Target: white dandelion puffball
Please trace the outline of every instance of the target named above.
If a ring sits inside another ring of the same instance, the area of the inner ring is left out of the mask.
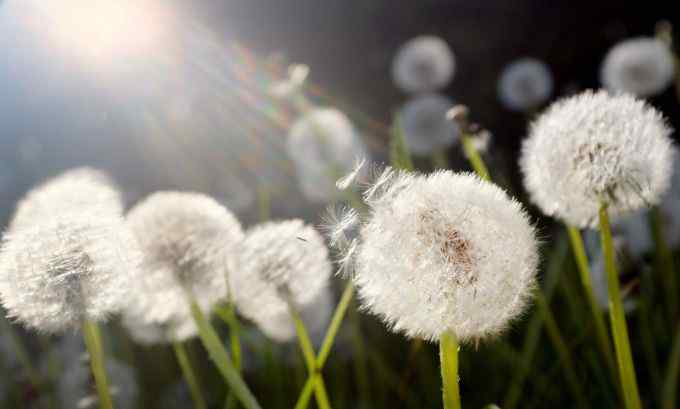
[[[451,331],[462,341],[479,339],[499,333],[524,310],[534,288],[538,255],[534,229],[520,203],[508,196],[502,189],[471,174],[441,171],[428,175],[392,171],[388,181],[367,196],[372,215],[361,227],[360,243],[356,256],[355,281],[363,307],[382,318],[393,331],[433,341],[438,340],[444,332]]]
[[[521,58],[507,65],[504,69],[498,82],[498,95],[501,102],[506,108],[515,111],[527,112],[535,109],[545,103],[551,97],[553,90],[553,76],[548,66],[543,62],[534,58]]]
[[[458,141],[459,135],[459,129],[455,122],[448,119],[446,114],[454,105],[453,101],[439,94],[426,94],[414,98],[405,103],[398,112],[399,125],[403,132],[408,149],[412,154],[420,156],[427,156],[440,149],[448,148]]]
[[[575,227],[593,227],[597,225],[599,209],[603,201],[607,203],[610,214],[614,217],[657,203],[670,183],[673,151],[670,135],[671,131],[660,113],[644,102],[628,95],[611,96],[605,91],[587,91],[578,95],[563,99],[555,103],[531,125],[530,134],[523,144],[520,162],[525,187],[530,194],[532,200],[545,214],[556,217]]]
[[[314,345],[320,345],[333,312],[333,298],[328,288],[318,294],[316,298],[303,309],[299,313],[305,326]],[[288,311],[274,316],[265,316],[256,318],[256,323],[265,335],[276,342],[285,342],[293,340],[296,336],[295,324],[291,315]]]
[[[231,277],[232,288],[239,289],[234,293],[236,306],[244,316],[256,322],[260,322],[271,317],[279,317],[288,312],[290,303],[301,312],[318,297],[328,286],[332,268],[329,258],[328,251],[322,236],[311,226],[306,224],[301,220],[292,220],[263,223],[249,230],[238,254],[238,270]]]
[[[162,323],[149,322],[145,321],[143,317],[138,317],[129,313],[124,313],[122,320],[122,324],[132,339],[139,344],[146,345],[167,344],[175,342],[183,342],[195,337],[198,335],[198,328],[194,320],[190,316],[178,317],[173,317]]]
[[[447,43],[441,38],[434,36],[418,36],[403,44],[394,57],[392,64],[392,77],[396,86],[407,93],[419,93],[436,91],[445,87],[449,84],[455,73],[456,64],[454,55]]]
[[[126,227],[122,218],[93,212],[85,208],[79,213],[64,213],[54,221],[44,219],[34,227],[22,228],[5,235],[0,253],[0,298],[10,317],[31,328],[46,332],[56,332],[80,326],[84,320],[101,321],[125,306],[132,279],[138,267],[141,256],[134,237]]]
[[[662,92],[672,83],[675,73],[675,63],[671,50],[661,40],[649,37],[639,37],[626,40],[617,44],[609,50],[600,68],[600,80],[604,87],[611,91],[631,93],[641,97],[653,96]]]
[[[78,212],[86,208],[96,213],[122,215],[123,209],[121,194],[111,179],[103,172],[89,168],[77,168],[65,172],[45,182],[28,192],[23,199],[19,201],[15,212],[11,220],[9,230],[13,230],[38,223],[44,218],[52,220],[59,218],[61,214],[71,212]]]
[[[201,308],[208,313],[217,302],[227,299],[227,276],[235,271],[234,254],[244,236],[238,220],[225,208],[213,199],[203,194],[167,191],[154,193],[133,207],[127,215],[127,221],[145,254],[134,288],[134,301],[127,312],[141,318],[148,323],[167,323],[174,319],[183,319],[191,315],[187,295],[193,296]]]
[[[332,200],[338,196],[338,191],[335,186],[335,182],[338,177],[352,169],[357,157],[368,157],[368,152],[356,129],[347,116],[339,110],[331,108],[318,108],[310,111],[296,121],[291,127],[286,143],[286,149],[289,157],[293,160],[302,191],[309,200],[317,202],[324,202]]]

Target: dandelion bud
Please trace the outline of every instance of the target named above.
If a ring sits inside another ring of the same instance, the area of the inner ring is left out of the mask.
[[[301,312],[327,288],[331,270],[331,266],[328,256],[328,251],[321,235],[312,227],[299,220],[290,220],[279,222],[268,222],[252,228],[247,234],[238,254],[239,268],[231,277],[232,288],[239,288],[235,295],[236,305],[244,316],[258,322],[271,317],[279,317],[289,312],[289,302]]]
[[[46,332],[56,332],[80,326],[84,320],[96,322],[119,310],[126,304],[132,276],[135,272],[141,257],[133,236],[125,227],[122,218],[93,212],[84,207],[80,213],[64,213],[53,221],[43,219],[33,227],[17,229],[4,237],[0,258],[0,297],[9,315],[29,327]]]
[[[524,141],[520,163],[524,178],[524,183],[533,201],[545,214],[556,217],[576,227],[593,227],[597,224],[599,208],[603,202],[607,202],[610,215],[616,216],[657,203],[670,182],[673,151],[669,135],[671,131],[659,112],[642,101],[628,95],[611,96],[605,91],[587,91],[576,96],[563,99],[555,103],[532,124],[529,137]]]
[[[454,103],[446,97],[436,94],[427,94],[411,99],[399,110],[400,125],[402,129],[408,149],[413,155],[427,156],[437,150],[447,148],[457,142],[459,135],[459,128],[456,122],[448,120],[447,116]]]
[[[345,114],[338,110],[330,108],[321,108],[312,110],[296,121],[291,128],[286,145],[288,154],[293,160],[300,183],[301,190],[310,201],[325,202],[334,199],[339,194],[334,183],[339,176],[353,169],[357,157],[368,157],[367,150],[355,128]]]
[[[500,77],[498,84],[498,95],[501,102],[507,109],[515,111],[528,112],[537,108],[546,102],[552,94],[553,90],[553,79],[552,74],[548,66],[541,61],[534,58],[522,58],[511,63],[505,67]]]
[[[418,36],[405,43],[397,52],[392,63],[392,77],[396,86],[407,93],[416,93],[436,91],[448,85],[455,73],[455,57],[448,45],[443,39],[435,36]]]
[[[411,337],[438,340],[444,332],[453,331],[460,340],[475,340],[498,333],[523,311],[534,287],[537,262],[537,247],[534,230],[523,207],[498,187],[470,174],[456,174],[447,170],[425,175],[394,171],[382,187],[372,193],[370,218],[362,225],[356,257],[355,281],[363,307],[382,318],[390,328]]]
[[[609,90],[631,93],[641,97],[653,96],[662,92],[670,85],[674,77],[675,71],[674,58],[668,46],[658,39],[645,37],[639,37],[622,41],[609,50],[602,64],[600,74],[601,83]]]
[[[127,219],[145,255],[138,276],[135,280],[135,296],[128,312],[149,323],[164,323],[190,316],[187,294],[192,295],[204,311],[210,311],[214,304],[227,297],[227,276],[235,271],[233,259],[234,253],[243,236],[240,223],[228,210],[209,197],[198,193],[170,192],[157,192],[136,205],[128,214]]]

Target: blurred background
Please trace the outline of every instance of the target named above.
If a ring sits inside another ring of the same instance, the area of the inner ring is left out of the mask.
[[[129,206],[152,191],[166,189],[193,190],[211,194],[235,212],[247,227],[262,219],[261,197],[266,192],[272,218],[302,217],[315,224],[328,203],[307,200],[301,192],[295,168],[285,148],[286,135],[297,114],[291,104],[271,95],[272,86],[286,78],[289,63],[303,63],[311,69],[304,89],[310,102],[342,109],[353,122],[375,162],[386,161],[393,115],[410,97],[395,86],[391,73],[392,60],[402,44],[419,35],[437,35],[447,42],[456,57],[455,77],[440,92],[456,102],[469,106],[471,118],[493,134],[486,159],[500,182],[516,196],[524,197],[516,163],[517,152],[533,113],[509,111],[498,99],[498,79],[507,64],[521,57],[534,57],[546,63],[554,79],[552,98],[599,86],[600,63],[615,43],[634,36],[654,36],[657,23],[665,19],[680,33],[680,15],[670,1],[442,1],[327,0],[265,1],[260,0],[144,1],[135,3],[135,18],[108,2],[95,1],[97,7],[76,7],[82,0],[5,0],[0,3],[0,225],[5,226],[18,199],[38,182],[72,167],[85,165],[107,170],[121,186]],[[353,314],[326,374],[336,407],[438,407],[440,397],[435,346],[411,342],[389,332],[371,316]],[[467,347],[461,362],[462,394],[468,408],[506,400],[510,381],[524,369],[528,380],[520,387],[527,398],[521,408],[573,407],[555,362],[557,356],[546,341],[533,362],[517,361],[529,324],[528,316],[502,341]],[[304,379],[304,367],[294,358],[296,346],[266,346],[263,358],[255,362],[269,375],[262,378],[254,368],[246,374],[257,396],[271,396],[266,408],[291,407]],[[157,399],[155,391],[168,391],[179,378],[171,353],[162,347],[149,350],[129,343],[111,346],[121,359],[131,364],[134,357],[145,407],[173,407]],[[556,313],[577,359],[589,360],[595,352],[580,345],[586,331],[565,304],[569,289],[555,300]],[[680,125],[680,106],[673,87],[650,99],[677,129]],[[221,407],[220,379],[204,358],[205,385],[214,385],[213,407]],[[449,168],[469,169],[457,144],[445,151]],[[563,251],[547,220],[537,219],[549,249]],[[591,401],[615,408],[611,395],[594,386],[586,391]],[[1,382],[25,395],[32,395],[20,373],[10,382]],[[362,333],[366,356],[356,356],[351,346],[355,331]],[[577,368],[586,385],[598,385],[591,370]],[[187,392],[178,389],[175,402],[189,402]],[[643,389],[651,387],[652,379],[639,375]],[[428,161],[415,160],[420,169],[432,169]],[[575,269],[569,256],[563,261],[566,271]],[[115,323],[105,330],[111,333],[122,331]],[[28,341],[36,351],[42,350],[35,339]],[[203,356],[197,344],[192,353]],[[292,367],[296,376],[286,377]]]

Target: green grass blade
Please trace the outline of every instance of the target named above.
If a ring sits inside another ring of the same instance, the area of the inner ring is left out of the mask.
[[[391,166],[397,169],[412,171],[415,169],[406,142],[401,121],[401,118],[399,114],[395,114],[393,126],[391,130],[391,139],[389,148],[390,160]]]
[[[676,403],[676,398],[677,392],[680,387],[679,381],[680,377],[680,324],[676,331],[676,332],[665,378],[662,398],[663,404],[663,409],[673,409],[677,408]]]

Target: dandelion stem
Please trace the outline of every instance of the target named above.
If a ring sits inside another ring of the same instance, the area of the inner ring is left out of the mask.
[[[103,349],[101,340],[101,336],[99,328],[96,323],[85,320],[82,326],[84,340],[90,356],[90,361],[91,367],[99,397],[100,409],[112,409],[113,405],[110,393],[106,374]]]
[[[584,244],[580,233],[578,229],[567,225],[566,228],[569,234],[570,239],[581,281],[588,305],[592,316],[599,349],[605,360],[615,383],[618,378],[618,374],[612,352],[611,342],[607,332],[605,321],[600,307],[594,295],[590,270]]]
[[[247,409],[261,409],[259,404],[247,386],[234,366],[227,352],[221,342],[215,330],[209,322],[194,299],[190,298],[190,306],[193,317],[197,324],[201,340],[210,357],[229,386],[236,397],[243,405]]]
[[[677,310],[677,284],[675,279],[673,257],[665,239],[663,227],[663,219],[658,207],[653,207],[650,212],[652,234],[656,245],[655,260],[657,266],[657,270],[661,273],[660,281],[666,291],[665,298],[669,322],[674,323]]]
[[[481,156],[474,145],[472,138],[468,133],[462,131],[461,136],[461,140],[464,153],[474,170],[481,178],[487,181],[491,181],[490,174]]]
[[[440,352],[441,372],[443,387],[443,400],[445,409],[461,409],[460,397],[458,379],[458,360],[459,346],[456,336],[450,331],[442,334],[440,340]]]
[[[337,334],[345,316],[353,296],[354,292],[354,286],[350,281],[347,285],[336,308],[316,359],[316,364],[317,372],[322,370],[327,360]],[[295,409],[306,409],[308,405],[311,394],[317,382],[318,374],[316,373],[309,377],[303,388],[296,404]]]
[[[179,342],[174,342],[173,347],[176,357],[184,377],[188,384],[194,405],[195,409],[206,409],[206,404],[200,389],[199,382],[190,362],[187,352],[183,344]]]
[[[610,319],[621,383],[626,409],[640,409],[641,405],[626,322],[620,290],[619,276],[616,264],[610,224],[607,210],[607,206],[604,202],[600,208],[599,217],[602,248],[605,260],[605,267],[607,275]]]
[[[391,131],[391,137],[389,149],[390,161],[391,166],[397,169],[409,171],[415,170],[413,162],[411,158],[410,153],[406,144],[406,140],[402,124],[401,115],[395,113],[394,122]]]
[[[678,325],[675,336],[671,353],[669,360],[668,367],[664,384],[662,402],[663,400],[663,409],[671,409],[676,408],[676,397],[677,391],[680,386],[678,382],[680,378],[680,325]]]

